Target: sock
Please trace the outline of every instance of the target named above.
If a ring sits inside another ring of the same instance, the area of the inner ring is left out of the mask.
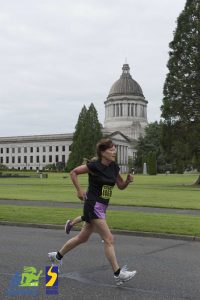
[[[114,273],[115,276],[119,276],[121,268],[120,270],[120,268],[115,272]]]
[[[59,250],[56,255],[56,257],[59,261],[60,260],[64,257],[60,254]]]

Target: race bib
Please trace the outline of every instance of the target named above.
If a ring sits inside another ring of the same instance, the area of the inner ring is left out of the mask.
[[[113,186],[105,185],[102,187],[102,193],[101,198],[109,200],[111,198],[112,194],[112,192]]]

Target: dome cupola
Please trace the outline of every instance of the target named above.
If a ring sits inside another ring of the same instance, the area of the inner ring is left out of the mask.
[[[128,64],[124,64],[122,68],[122,74],[120,77],[120,79],[115,82],[110,89],[108,97],[116,96],[121,95],[128,95],[143,96],[143,93],[141,88],[139,84],[134,80],[130,74],[130,68]]]
[[[137,140],[141,135],[144,136],[144,129],[147,124],[147,105],[148,101],[144,97],[142,90],[140,86],[132,77],[130,73],[130,69],[129,64],[125,63],[122,68],[122,73],[120,77],[111,87],[107,98],[105,102],[105,116],[104,127],[106,131],[110,132],[119,131],[132,140]]]

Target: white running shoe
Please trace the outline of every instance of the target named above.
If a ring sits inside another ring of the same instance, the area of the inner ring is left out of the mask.
[[[124,266],[120,271],[120,272],[118,276],[114,276],[116,283],[117,286],[119,286],[123,284],[123,283],[128,281],[134,277],[136,275],[137,271],[129,271],[127,270],[127,266]]]
[[[50,252],[49,251],[48,256],[52,264],[52,266],[58,266],[58,270],[60,274],[60,268],[62,265],[62,259],[60,260],[59,261],[56,257],[57,252]]]

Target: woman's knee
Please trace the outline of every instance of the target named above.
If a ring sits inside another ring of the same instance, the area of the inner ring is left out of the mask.
[[[77,240],[80,244],[83,243],[87,242],[89,238],[89,236],[87,235],[78,234],[76,238],[77,238]]]
[[[104,239],[104,243],[106,243],[108,245],[113,245],[114,243],[114,236],[110,233],[108,236],[104,237],[103,241]]]

